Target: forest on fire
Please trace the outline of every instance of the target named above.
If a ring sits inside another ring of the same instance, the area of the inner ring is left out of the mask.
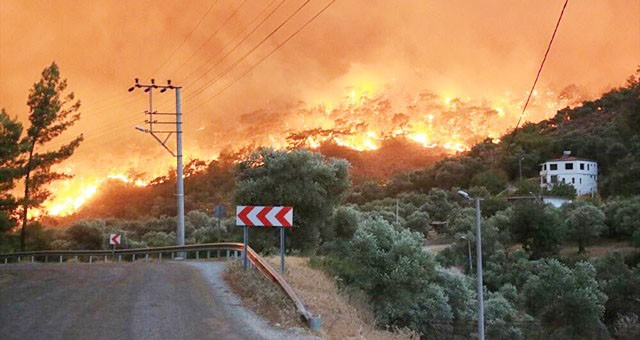
[[[233,215],[220,219],[212,217],[214,205],[224,204],[230,212],[235,204],[295,206],[295,228],[287,231],[287,249],[291,255],[311,256],[311,263],[337,278],[345,290],[363,294],[380,327],[403,327],[445,339],[472,333],[475,326],[473,255],[467,253],[468,242],[474,241],[475,211],[455,192],[462,187],[472,195],[482,197],[483,259],[485,268],[487,337],[496,338],[601,338],[611,336],[628,340],[640,334],[640,142],[640,71],[620,87],[576,107],[559,110],[552,119],[528,124],[503,136],[498,143],[488,139],[457,155],[434,154],[404,139],[390,140],[375,151],[355,151],[329,142],[311,150],[302,147],[285,150],[262,148],[225,153],[210,163],[191,161],[185,170],[186,243],[242,240]],[[107,235],[112,232],[124,232],[124,247],[145,247],[175,244],[175,178],[171,172],[144,187],[112,180],[75,215],[57,218],[47,217],[31,223],[28,249],[108,249]],[[572,186],[558,185],[549,192],[539,191],[539,164],[566,151],[599,162],[598,195],[578,198]],[[264,254],[274,253],[278,242],[275,231],[251,232],[252,247]],[[18,234],[8,227],[2,234],[2,251],[18,250]],[[558,209],[535,199],[542,194],[567,197],[574,200]],[[440,253],[425,251],[424,247],[434,243],[447,245]],[[520,181],[518,160],[522,160],[522,177]],[[530,200],[509,200],[530,195]]]

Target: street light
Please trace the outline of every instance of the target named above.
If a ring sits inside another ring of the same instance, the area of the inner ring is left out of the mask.
[[[145,133],[148,132],[148,129],[145,128],[141,126],[137,125],[136,124],[135,129]]]
[[[478,340],[484,340],[484,319],[483,294],[482,261],[481,238],[481,225],[480,202],[480,198],[475,196],[476,210],[476,240],[477,266],[477,284],[478,306]],[[465,199],[468,200],[474,200],[468,193],[461,191],[456,192]]]

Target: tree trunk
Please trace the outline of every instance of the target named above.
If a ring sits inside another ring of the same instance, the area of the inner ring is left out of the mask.
[[[26,171],[25,180],[25,189],[24,191],[22,224],[20,236],[20,245],[21,251],[26,251],[26,230],[28,219],[29,196],[30,180],[30,176],[32,159],[35,145],[35,140],[31,145]]]

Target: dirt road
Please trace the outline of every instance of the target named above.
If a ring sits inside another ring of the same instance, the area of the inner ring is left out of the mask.
[[[167,261],[162,263],[84,264],[28,264],[0,266],[0,338],[5,339],[245,339],[268,338],[263,331],[251,324],[232,310],[240,308],[223,295],[230,293],[220,286],[214,287],[198,266]],[[206,266],[220,268],[223,264],[211,262]]]

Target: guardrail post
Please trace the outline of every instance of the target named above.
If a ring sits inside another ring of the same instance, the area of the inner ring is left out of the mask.
[[[21,256],[18,256],[17,258],[18,264],[21,260]]]
[[[148,262],[148,253],[146,253],[145,256],[145,262]]]
[[[207,259],[210,259],[210,250],[208,250],[207,253]]]
[[[59,263],[62,263],[63,261],[63,257],[61,254],[59,258]]]
[[[107,260],[107,255],[105,255],[104,257],[104,261],[106,264]]]
[[[31,261],[33,264],[34,260],[34,256],[31,256]]]
[[[309,327],[313,330],[320,330],[321,328],[321,317],[319,316],[313,316],[309,318],[308,323]]]
[[[218,258],[221,257],[220,254],[220,250],[217,250],[217,256]]]
[[[136,258],[136,254],[133,254],[132,257],[132,262],[135,262]]]
[[[162,259],[162,252],[159,253],[159,258],[158,258],[160,262]]]
[[[77,255],[74,257],[76,262],[77,260],[78,262],[78,256]]]
[[[171,252],[171,259],[173,260],[175,257],[175,253],[173,252]]]
[[[48,263],[48,256],[45,256],[45,263]]]
[[[196,259],[199,259],[199,251],[194,252],[196,253]]]
[[[92,256],[89,256],[89,263],[92,263]]]
[[[119,254],[118,257],[118,262],[121,262],[122,258],[122,255]]]
[[[227,260],[230,256],[230,251],[228,250],[226,250],[226,254]]]
[[[4,264],[7,264],[8,260],[8,259],[6,256],[4,259]]]

